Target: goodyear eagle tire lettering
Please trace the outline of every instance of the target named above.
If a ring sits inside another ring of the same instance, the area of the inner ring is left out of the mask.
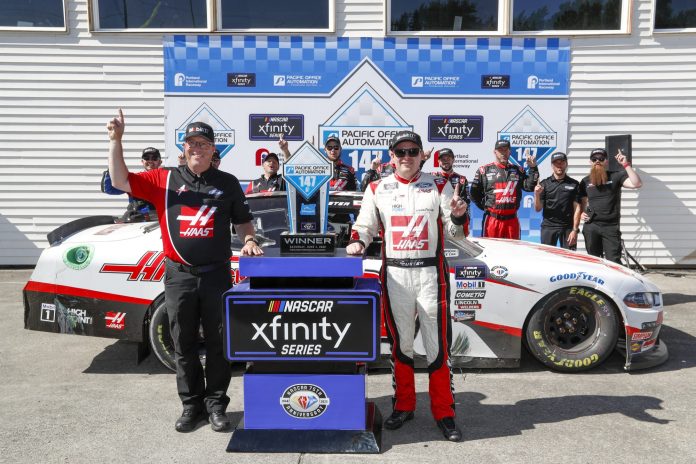
[[[540,362],[554,370],[565,372],[576,372],[595,368],[607,359],[614,349],[618,338],[619,320],[618,314],[613,304],[603,295],[594,289],[576,286],[559,289],[540,302],[532,311],[526,326],[525,335],[526,344],[531,354]]]

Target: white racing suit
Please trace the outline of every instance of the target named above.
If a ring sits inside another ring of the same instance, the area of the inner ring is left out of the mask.
[[[371,183],[365,191],[359,215],[353,227],[352,242],[360,241],[366,248],[378,234],[383,233],[381,280],[382,284],[382,306],[386,329],[392,348],[392,368],[394,392],[394,409],[402,411],[414,411],[416,406],[413,349],[417,315],[428,363],[431,410],[435,420],[454,416],[454,398],[450,363],[451,323],[449,308],[449,271],[444,255],[445,234],[457,238],[464,237],[458,218],[451,218],[450,204],[454,191],[448,180],[420,172],[410,182],[394,174]]]

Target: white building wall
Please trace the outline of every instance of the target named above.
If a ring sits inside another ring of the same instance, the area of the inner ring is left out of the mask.
[[[104,125],[120,106],[124,109],[127,126],[124,146],[130,169],[138,169],[140,151],[149,144],[164,149],[163,124],[163,79],[162,36],[158,34],[89,33],[87,0],[68,0],[68,33],[0,32],[0,251],[0,265],[34,265],[50,231],[69,220],[90,215],[122,213],[126,198],[106,196],[99,191],[99,181],[106,164],[108,143]],[[603,145],[604,135],[633,133],[634,164],[646,183],[641,191],[624,193],[623,229],[628,248],[644,265],[675,265],[696,264],[696,241],[692,238],[696,229],[696,160],[692,154],[696,148],[696,34],[654,35],[651,30],[652,0],[633,1],[632,35],[572,39],[571,89],[568,149],[572,175],[580,179],[586,172],[589,149]],[[385,0],[336,0],[336,33],[340,36],[383,36],[385,32]]]

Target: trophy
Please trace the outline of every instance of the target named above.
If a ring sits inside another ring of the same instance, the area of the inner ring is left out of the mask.
[[[287,187],[288,218],[289,232],[281,233],[280,242],[281,255],[313,254],[334,255],[337,236],[333,233],[327,233],[328,223],[329,181],[333,174],[333,164],[313,146],[309,142],[305,142],[284,165],[283,172]]]

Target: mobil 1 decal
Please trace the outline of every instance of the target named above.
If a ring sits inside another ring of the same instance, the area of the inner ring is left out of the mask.
[[[307,295],[285,297],[265,294],[244,296],[236,295],[228,296],[226,301],[227,355],[229,360],[278,360],[283,359],[306,360],[376,360],[377,320],[377,297],[366,295]]]

